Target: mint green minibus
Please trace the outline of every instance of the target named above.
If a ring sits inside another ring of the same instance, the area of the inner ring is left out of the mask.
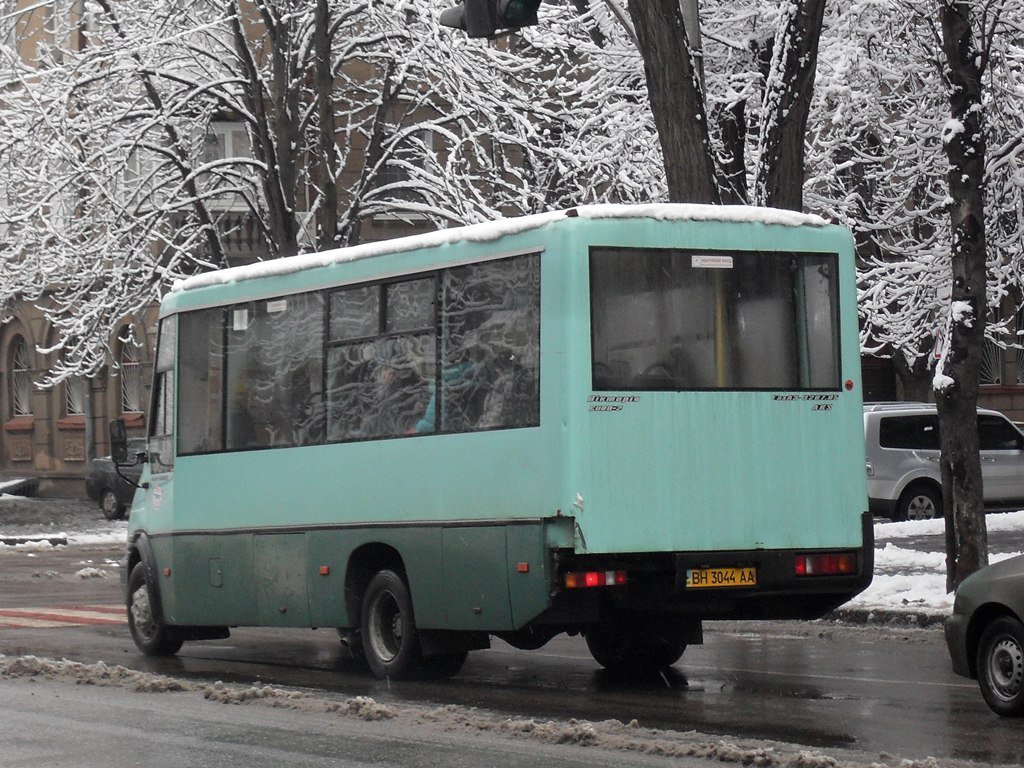
[[[853,242],[848,232],[816,217],[765,208],[663,204],[646,206],[592,206],[511,219],[198,275],[176,285],[161,304],[148,436],[140,485],[132,507],[123,569],[130,631],[146,654],[174,654],[187,641],[226,637],[235,626],[330,628],[382,678],[458,672],[470,650],[487,648],[494,636],[518,648],[537,649],[559,633],[582,634],[595,660],[609,669],[659,669],[677,662],[687,645],[702,642],[703,621],[722,619],[808,619],[820,617],[862,590],[871,581],[873,544],[867,508]],[[112,443],[123,454],[123,425],[113,424]]]

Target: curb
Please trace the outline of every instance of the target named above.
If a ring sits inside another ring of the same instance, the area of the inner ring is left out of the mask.
[[[903,627],[929,628],[943,625],[947,616],[943,614],[937,614],[911,611],[872,610],[864,609],[841,609],[830,612],[822,620],[855,625],[879,625]]]
[[[53,546],[65,546],[69,543],[66,536],[0,536],[0,545],[11,546],[15,546],[33,543],[48,543]]]

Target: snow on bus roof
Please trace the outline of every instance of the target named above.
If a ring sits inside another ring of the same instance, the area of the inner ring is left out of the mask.
[[[786,210],[751,206],[662,203],[638,205],[610,204],[582,206],[571,209],[495,220],[487,222],[315,253],[310,253],[200,274],[174,283],[172,290],[176,292],[273,276],[280,276],[319,267],[391,253],[396,253],[460,242],[485,242],[539,228],[549,223],[575,217],[591,219],[632,218],[678,221],[716,221],[788,226],[824,226],[828,223],[819,216]]]

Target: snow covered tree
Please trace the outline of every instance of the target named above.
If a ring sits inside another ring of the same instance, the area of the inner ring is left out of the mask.
[[[106,344],[124,319],[156,300],[176,278],[238,262],[240,240],[258,259],[356,243],[383,217],[429,227],[472,222],[592,201],[646,199],[662,185],[648,170],[652,133],[632,125],[623,108],[642,100],[642,90],[622,65],[609,71],[587,56],[606,55],[591,39],[597,19],[559,18],[545,34],[496,45],[457,39],[437,25],[437,4],[423,0],[315,0],[193,0],[181,3],[92,0],[67,25],[81,33],[51,36],[23,56],[32,41],[18,38],[25,25],[10,30],[16,45],[0,51],[6,86],[0,108],[0,161],[6,169],[3,217],[9,224],[0,258],[0,295],[41,302],[56,330],[60,357],[50,381],[74,374],[92,375],[111,359]],[[602,74],[592,80],[578,76],[581,69]]]
[[[651,105],[663,152],[670,200],[697,202],[747,202],[796,210],[803,209],[804,150],[825,4],[824,0],[807,0],[779,5],[756,0],[738,3],[705,2],[701,7],[702,37],[709,42],[704,58],[715,64],[704,68],[709,82],[703,82],[694,46],[686,35],[700,33],[686,29],[679,0],[631,0],[628,5],[639,50],[643,58]],[[754,126],[747,125],[747,115],[754,115]],[[748,193],[748,178],[753,180],[753,194]],[[747,143],[752,128],[754,141]]]

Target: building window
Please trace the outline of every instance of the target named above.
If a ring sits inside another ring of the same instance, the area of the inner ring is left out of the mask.
[[[239,186],[239,176],[247,179],[250,174],[239,171],[238,163],[226,163],[222,161],[247,160],[252,158],[252,149],[245,124],[238,122],[214,122],[209,125],[204,141],[201,160],[210,176],[211,189],[229,188],[234,189]],[[242,194],[221,192],[208,199],[207,203],[211,208],[221,211],[248,211],[249,209]]]
[[[32,385],[27,341],[21,336],[15,336],[12,342],[10,363],[11,379],[11,415],[14,417],[32,415],[31,400]]]
[[[65,380],[64,384],[65,394],[65,414],[68,416],[85,416],[85,405],[87,380],[83,377],[75,376]]]
[[[212,122],[205,138],[202,159],[204,163],[211,163],[218,160],[240,158],[251,158],[252,154],[247,130],[244,124],[237,122]]]
[[[1004,349],[987,338],[984,343],[983,352],[979,372],[979,386],[997,386],[1002,384],[1002,372]]]
[[[422,204],[426,202],[422,192],[421,171],[425,171],[433,161],[436,152],[434,144],[435,133],[429,129],[421,129],[406,137],[402,141],[394,150],[390,159],[377,176],[376,189],[379,196],[396,204],[405,203]],[[387,218],[397,212],[382,211],[376,218]],[[409,213],[404,211],[403,216],[408,217]]]
[[[1003,347],[990,339],[985,339],[979,369],[979,386],[997,386],[1002,384],[1005,351]],[[995,310],[990,309],[988,313],[987,324],[990,328],[999,325],[998,316]]]
[[[141,364],[139,350],[127,328],[122,331],[121,337],[120,354],[118,362],[120,371],[121,391],[121,400],[120,404],[121,412],[126,414],[143,413],[144,390]]]

